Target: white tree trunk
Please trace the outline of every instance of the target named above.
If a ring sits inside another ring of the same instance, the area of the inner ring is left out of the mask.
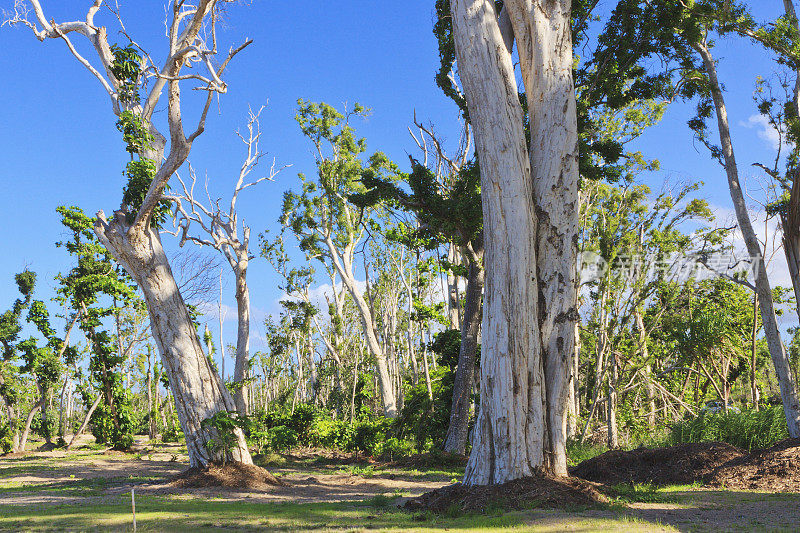
[[[476,149],[481,168],[483,213],[486,244],[486,285],[481,373],[481,404],[465,484],[500,483],[528,475],[541,468],[566,476],[566,409],[574,346],[578,212],[577,127],[570,28],[570,3],[566,0],[507,0],[504,7],[511,24],[503,35],[491,0],[452,0],[451,9],[457,61],[475,135]],[[512,29],[517,42],[530,113],[531,135],[530,151],[527,147],[510,49]]]
[[[537,255],[539,294],[539,320],[543,351],[547,404],[548,447],[546,456],[556,474],[567,475],[565,446],[566,442],[567,408],[576,322],[579,316],[575,305],[577,289],[576,272],[579,222],[578,171],[578,145],[576,101],[573,79],[573,59],[571,29],[571,2],[567,0],[515,0],[505,2],[515,35],[529,111],[531,139],[530,146],[531,172],[538,233]]]
[[[398,413],[390,375],[386,358],[379,342],[374,320],[370,307],[358,289],[349,258],[349,250],[344,253],[343,261],[338,260],[339,254],[329,236],[326,242],[332,257],[336,258],[334,265],[345,287],[353,299],[361,321],[368,350],[375,359],[378,373],[378,381],[383,405],[384,415],[390,418],[395,418]]]
[[[726,106],[712,55],[705,42],[693,45],[702,58],[705,69],[709,79],[711,93],[717,114],[719,133],[731,197],[739,226],[749,254],[755,263],[755,283],[766,339],[778,380],[790,438],[800,438],[800,405],[788,358],[781,340],[775,313],[772,292],[765,265],[761,245],[753,228],[738,175],[738,169],[732,144]]]
[[[514,68],[499,28],[494,3],[489,0],[452,0],[451,11],[458,67],[475,133],[476,151],[480,162],[485,241],[486,272],[480,393],[481,403],[473,440],[473,448],[466,469],[464,483],[470,485],[500,483],[532,474],[545,463],[544,451],[546,435],[544,373],[541,356],[541,339],[536,329],[538,297],[536,258],[536,229],[530,164],[523,127],[523,116],[514,75]]]
[[[196,330],[173,276],[156,230],[127,223],[125,213],[117,212],[112,220],[106,221],[102,213],[98,214],[95,231],[101,241],[137,282],[143,292],[149,312],[152,334],[160,350],[163,366],[168,375],[178,417],[185,436],[191,466],[205,466],[212,461],[231,460],[253,464],[241,430],[236,430],[238,444],[226,458],[225,450],[212,450],[208,448],[209,441],[215,437],[215,429],[202,427],[202,421],[221,411],[235,411],[233,400],[206,357]]]

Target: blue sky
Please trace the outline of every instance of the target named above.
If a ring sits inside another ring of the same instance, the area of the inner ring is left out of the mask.
[[[296,172],[312,172],[313,157],[293,118],[298,97],[339,105],[358,101],[373,109],[372,117],[358,126],[358,133],[367,138],[370,150],[382,150],[403,166],[415,148],[407,130],[415,109],[420,120],[431,121],[445,138],[457,142],[457,111],[432,82],[439,61],[432,32],[433,0],[387,1],[327,1],[256,2],[231,8],[220,39],[225,49],[249,37],[256,42],[234,60],[225,76],[230,88],[208,120],[206,133],[195,143],[190,160],[200,175],[208,174],[213,195],[228,197],[244,152],[234,130],[246,123],[248,107],[268,104],[262,115],[262,148],[281,165],[292,164],[274,183],[264,183],[243,193],[238,208],[255,233],[275,227],[283,191],[296,185]],[[3,27],[0,31],[0,103],[0,210],[5,231],[0,232],[0,309],[6,309],[16,296],[12,276],[26,266],[40,273],[39,299],[52,296],[54,275],[70,267],[65,252],[53,246],[64,234],[54,208],[61,204],[78,205],[88,212],[111,211],[120,203],[125,153],[107,97],[96,80],[75,61],[61,41],[38,42],[27,29]],[[692,105],[673,104],[662,123],[649,131],[635,144],[647,157],[660,159],[662,171],[643,177],[656,190],[665,179],[705,181],[702,193],[724,215],[731,206],[723,171],[692,138],[685,123],[693,114]],[[769,76],[774,69],[770,57],[737,37],[719,42],[720,75],[725,84],[737,156],[746,177],[756,172],[748,165],[773,158],[774,150],[762,128],[749,123],[756,113],[751,97],[756,75]],[[163,57],[163,1],[122,2],[128,30],[158,58]],[[257,321],[275,308],[279,281],[267,262],[256,258],[250,268],[251,297]],[[42,0],[47,17],[58,21],[83,19],[88,2],[84,0]],[[783,3],[759,3],[756,14],[764,18],[776,15]],[[113,42],[115,27],[113,17],[98,15],[97,22],[107,25]],[[225,342],[234,342],[235,329],[230,312]],[[195,116],[197,107],[188,100],[186,116]],[[235,305],[229,281],[225,304]],[[165,247],[174,248],[174,238],[165,235]],[[0,0],[0,8],[10,8],[14,0]],[[256,337],[264,328],[256,322]]]

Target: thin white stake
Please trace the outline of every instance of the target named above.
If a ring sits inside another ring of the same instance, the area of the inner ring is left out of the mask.
[[[133,518],[133,531],[135,532],[137,531],[136,516],[135,501],[134,490],[132,487],[131,492],[131,499]]]

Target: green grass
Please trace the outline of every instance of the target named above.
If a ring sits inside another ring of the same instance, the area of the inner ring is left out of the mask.
[[[110,487],[117,485],[136,483],[151,483],[163,479],[157,476],[136,476],[132,475],[102,478],[72,479],[60,481],[33,483],[23,483],[15,481],[0,481],[0,493],[41,492],[78,495],[79,496],[99,496]]]
[[[578,440],[570,440],[567,444],[566,449],[568,462],[570,466],[574,466],[588,459],[590,459],[603,453],[608,450],[607,446],[600,444],[585,442],[581,442]]]
[[[396,498],[392,496],[377,497],[365,502],[308,504],[268,504],[195,500],[151,496],[136,498],[137,531],[249,531],[365,531],[369,530],[390,531],[550,531],[562,529],[568,525],[578,530],[593,531],[608,531],[630,530],[630,521],[616,518],[600,518],[585,516],[568,516],[562,513],[520,512],[491,515],[440,516],[428,513],[411,514],[395,507]],[[102,504],[62,505],[40,506],[31,508],[0,505],[0,529],[27,531],[60,530],[109,530],[124,531],[133,529],[129,495],[122,495]],[[651,524],[643,522],[633,530],[646,531]]]

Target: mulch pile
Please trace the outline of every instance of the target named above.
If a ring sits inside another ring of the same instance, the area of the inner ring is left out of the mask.
[[[733,460],[747,456],[746,452],[728,444],[716,442],[682,444],[665,448],[640,448],[629,451],[612,450],[587,460],[570,470],[570,474],[590,481],[610,485],[623,483],[651,483],[657,485],[690,484],[696,481],[703,481],[718,469]]]
[[[286,486],[285,482],[277,478],[263,468],[253,465],[248,465],[236,462],[232,462],[225,465],[213,463],[204,468],[193,467],[171,478],[168,482],[171,487],[193,488],[216,487],[235,489],[262,490],[273,486]]]
[[[751,454],[732,460],[709,476],[705,483],[711,486],[723,486],[727,489],[761,490],[773,492],[800,492],[800,439],[786,439],[769,448],[755,451]]]
[[[438,513],[446,512],[454,509],[464,512],[482,512],[497,507],[506,509],[547,508],[557,508],[576,505],[580,507],[608,501],[592,484],[573,478],[559,478],[541,474],[534,476],[511,481],[500,485],[478,486],[467,487],[459,483],[441,488],[424,494],[405,503],[404,508],[411,511],[420,511],[427,510]]]
[[[687,484],[698,482],[708,486],[732,489],[757,490],[773,492],[800,492],[800,439],[787,439],[770,448],[749,453],[725,443],[715,442],[693,443],[655,449],[641,448],[629,451],[610,451],[583,462],[569,472],[573,475],[591,481],[608,485],[624,483],[651,483],[656,485]]]

